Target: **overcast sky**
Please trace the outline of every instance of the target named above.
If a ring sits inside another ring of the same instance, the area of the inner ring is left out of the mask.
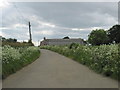
[[[118,3],[116,2],[70,2],[17,2],[13,3],[7,3],[4,5],[2,5],[2,27],[0,27],[1,30],[2,28],[2,32],[1,35],[7,38],[15,38],[21,41],[25,40],[24,41],[29,39],[28,28],[28,21],[30,21],[32,26],[32,36],[34,44],[38,45],[38,40],[42,40],[44,38],[42,37],[51,38],[63,38],[64,36],[68,36],[71,38],[81,38],[86,39],[88,38],[88,34],[92,31],[91,30],[102,28],[107,30],[108,29],[114,25],[118,23]]]

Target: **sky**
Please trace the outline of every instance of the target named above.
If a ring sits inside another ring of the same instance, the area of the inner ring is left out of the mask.
[[[15,38],[19,41],[28,41],[29,37],[28,27],[28,23],[29,21],[31,22],[32,38],[34,44],[37,45],[39,44],[39,41],[43,40],[44,37],[49,38],[62,38],[66,36],[68,36],[71,38],[81,38],[85,40],[87,40],[88,36],[92,30],[99,29],[103,29],[107,30],[113,26],[113,25],[118,24],[118,3],[116,2],[4,2],[3,4],[1,3],[0,7],[2,7],[2,13],[0,13],[1,16],[2,14],[2,26],[0,26],[0,30],[2,30],[2,32],[0,32],[0,35],[7,38]]]

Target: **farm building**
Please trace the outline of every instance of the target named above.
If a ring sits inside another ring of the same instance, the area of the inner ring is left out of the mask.
[[[45,36],[43,41],[41,41],[40,46],[47,45],[69,45],[73,43],[77,43],[83,45],[84,45],[84,40],[79,38],[75,39],[76,38],[71,39],[69,38],[65,39],[67,38],[63,39],[46,39]]]

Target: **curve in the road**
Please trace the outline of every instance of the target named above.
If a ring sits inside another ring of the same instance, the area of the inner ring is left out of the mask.
[[[11,75],[6,79],[3,82],[3,88],[118,88],[118,83],[117,81],[101,75],[95,73],[91,70],[85,66],[82,65],[68,58],[54,52],[47,50],[43,50],[42,48],[40,58],[36,60],[36,61],[29,65],[25,67],[16,73],[12,75]]]

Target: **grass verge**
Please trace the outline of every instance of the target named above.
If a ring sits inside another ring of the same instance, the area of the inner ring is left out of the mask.
[[[31,46],[29,47],[21,47],[15,48],[8,45],[6,46],[1,47],[2,49],[2,78],[4,79],[11,74],[12,74],[19,70],[23,67],[31,63],[37,59],[40,55],[40,51],[38,47]]]
[[[58,46],[43,46],[40,48],[45,49],[51,50],[53,51],[68,57],[76,61],[81,63],[82,64],[87,66],[91,69],[98,73],[100,73],[106,76],[108,76],[115,79],[120,80],[120,67],[119,69],[120,61],[120,54],[119,56],[120,45],[116,44],[118,45],[113,44],[115,45],[109,45],[93,46],[84,46],[77,44],[70,44],[72,45]]]

